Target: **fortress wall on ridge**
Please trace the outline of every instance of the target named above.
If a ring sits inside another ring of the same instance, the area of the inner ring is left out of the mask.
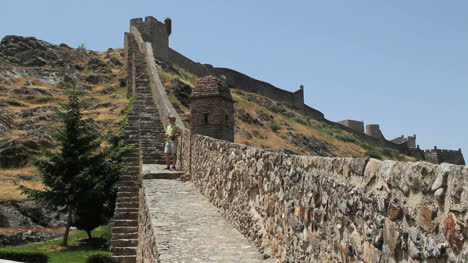
[[[151,45],[143,40],[136,27],[131,27],[130,35],[135,38],[135,45],[145,56],[153,99],[158,109],[162,121],[167,125],[167,115],[176,116],[179,126],[183,127],[178,150],[179,168],[191,175],[192,181],[198,188],[240,232],[254,243],[267,255],[278,258],[279,262],[398,262],[405,261],[462,262],[467,260],[468,250],[466,235],[468,196],[468,166],[446,164],[438,165],[425,162],[404,162],[386,161],[364,158],[334,158],[280,154],[198,135],[193,135],[184,126],[169,100],[159,77]]]

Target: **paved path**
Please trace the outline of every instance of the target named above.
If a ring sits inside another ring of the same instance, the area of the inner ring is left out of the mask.
[[[182,182],[178,180],[160,179],[149,179],[143,181],[146,196],[150,209],[151,216],[157,239],[157,247],[160,254],[161,263],[176,262],[233,263],[274,262],[270,259],[263,260],[256,247],[245,238],[217,212],[216,208],[189,182]]]

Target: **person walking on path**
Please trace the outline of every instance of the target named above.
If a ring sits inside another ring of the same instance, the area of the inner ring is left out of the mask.
[[[166,165],[166,170],[170,170],[170,157],[172,154],[173,158],[173,164],[172,169],[176,170],[176,165],[177,157],[176,153],[177,149],[177,139],[181,134],[180,129],[175,123],[176,118],[170,115],[169,119],[170,125],[167,126],[164,137],[166,138],[166,141],[164,149]]]

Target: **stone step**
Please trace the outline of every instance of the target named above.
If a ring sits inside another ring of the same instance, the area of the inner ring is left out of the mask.
[[[111,252],[115,255],[124,255],[129,256],[136,255],[136,247],[111,247]]]
[[[114,255],[112,256],[113,262],[118,263],[136,263],[136,256],[116,256]]]
[[[184,172],[180,171],[170,171],[166,172],[150,173],[144,175],[143,179],[176,179],[185,174]]]
[[[143,159],[143,164],[158,164],[163,165],[166,163],[164,162],[166,161],[162,160],[146,159],[144,161]]]
[[[134,212],[138,212],[139,210],[139,208],[138,207],[134,208],[130,207],[131,208],[127,207],[116,207],[114,213],[121,213]]]
[[[116,202],[116,209],[119,208],[139,208],[139,203],[137,202]]]
[[[155,159],[163,160],[165,159],[164,154],[160,153],[161,154],[151,153],[143,153],[143,155],[142,160]]]
[[[114,226],[112,229],[112,233],[138,233],[138,226],[132,226],[118,227]]]
[[[139,193],[138,191],[128,192],[119,192],[121,191],[117,192],[117,197],[136,197],[140,194]]]
[[[114,220],[114,227],[134,226],[138,226],[138,221],[136,220]],[[122,238],[130,238],[134,235],[138,235],[138,233],[134,232],[136,233],[113,233],[112,236],[113,239],[115,234],[116,236],[117,239],[120,236],[122,236]]]
[[[137,220],[138,218],[138,212],[121,212],[119,213],[115,213],[114,215],[114,219],[122,219],[133,220]]]
[[[139,200],[139,198],[137,197],[117,197],[116,201],[117,203],[130,202],[138,202]]]
[[[138,240],[136,239],[112,239],[111,244],[112,247],[137,247],[138,245]]]

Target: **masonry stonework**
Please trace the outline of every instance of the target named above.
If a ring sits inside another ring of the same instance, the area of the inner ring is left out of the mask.
[[[172,22],[170,18],[166,18],[164,24],[151,16],[147,16],[144,21],[140,18],[131,19],[130,24],[138,29],[144,41],[151,43],[153,50],[158,50],[153,54],[158,58],[164,60],[168,60],[169,56],[169,36],[172,31]]]
[[[358,132],[363,133],[364,133],[364,123],[362,121],[348,120],[345,120],[337,122],[352,129]]]
[[[191,118],[191,127],[192,133],[204,135],[223,140],[234,142],[234,109],[232,97],[229,89],[223,81],[213,76],[207,76],[198,80],[195,86],[192,90],[192,94],[190,98]]]
[[[381,139],[385,140],[385,139],[382,133],[378,124],[369,124],[367,125],[366,126],[366,134],[369,136],[373,137],[377,139]]]
[[[468,222],[468,166],[446,164],[438,165],[425,162],[404,162],[386,161],[364,158],[333,158],[279,154],[191,133],[180,121],[182,131],[178,151],[180,169],[190,173],[193,182],[199,189],[240,232],[258,246],[263,253],[284,262],[468,262],[468,245],[466,233]],[[165,122],[170,115],[180,118],[170,103],[157,71],[151,44],[144,41],[137,28],[132,27],[130,33],[134,38],[134,48],[143,54],[145,67],[136,67],[136,75],[145,68],[151,94],[161,120]],[[157,255],[149,240],[157,239],[157,233],[152,233],[144,227],[140,227],[139,252],[142,248],[150,250],[147,255]],[[147,225],[144,215],[147,204],[140,204],[141,224]],[[139,262],[156,262],[150,259]]]
[[[259,246],[262,251],[284,262],[462,262],[467,259],[468,246],[464,236],[467,217],[468,191],[466,184],[468,177],[468,167],[447,164],[436,165],[425,162],[414,163],[352,158],[333,158],[285,155],[268,152],[243,145],[229,143],[200,136],[192,136],[192,162],[192,181],[211,202],[216,205],[229,221],[242,233]]]

